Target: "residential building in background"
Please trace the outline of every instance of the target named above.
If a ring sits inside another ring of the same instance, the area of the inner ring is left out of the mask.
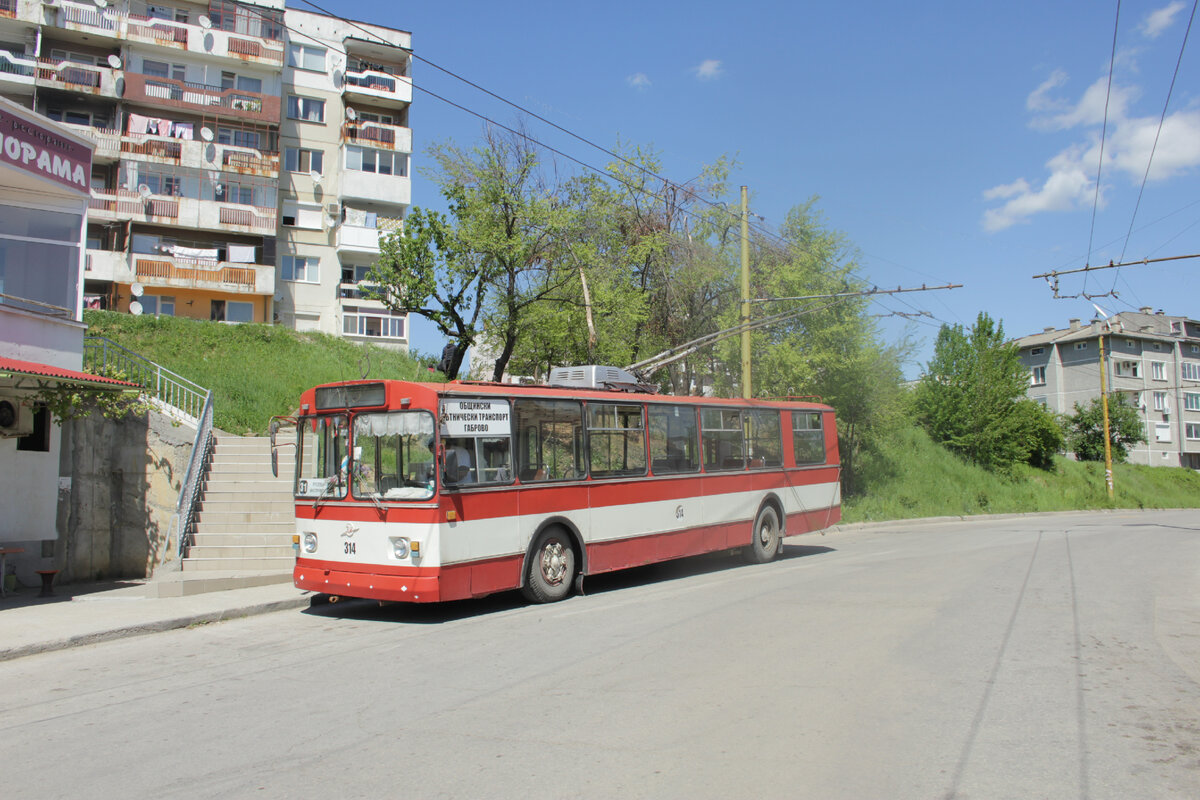
[[[282,1],[149,4],[130,0],[0,0],[0,94],[94,140],[84,291],[84,306],[228,322],[272,322],[407,349],[408,319],[361,297],[363,276],[379,252],[378,235],[401,225],[410,201],[410,33],[286,8]]]
[[[1158,466],[1181,466],[1200,470],[1200,320],[1145,309],[1121,312],[1106,320],[1092,320],[1089,324],[1073,318],[1066,329],[1047,328],[1041,333],[1015,339],[1022,361],[1031,374],[1028,396],[1057,413],[1073,414],[1075,403],[1085,407],[1100,394],[1099,337],[1104,334],[1106,379],[1110,395],[1121,394],[1136,408],[1144,424],[1147,443],[1137,445],[1129,453],[1130,462]]]

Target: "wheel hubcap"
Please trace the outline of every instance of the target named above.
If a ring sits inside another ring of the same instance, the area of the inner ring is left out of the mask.
[[[776,532],[774,521],[772,517],[766,517],[763,522],[760,528],[760,543],[765,546],[770,545],[775,538]]]
[[[562,582],[565,576],[567,568],[564,545],[560,542],[555,541],[547,544],[541,552],[541,573],[546,582],[552,585],[556,585]]]

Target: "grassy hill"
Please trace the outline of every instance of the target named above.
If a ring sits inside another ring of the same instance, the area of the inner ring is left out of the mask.
[[[1108,500],[1102,462],[1078,462],[1061,457],[1056,458],[1053,471],[1021,465],[1005,476],[966,463],[945,449],[935,444],[922,429],[912,427],[900,430],[881,445],[882,456],[872,462],[865,477],[868,488],[863,496],[845,499],[842,515],[847,522],[875,521],[938,516],[1035,512],[1114,508],[1175,508],[1200,507],[1200,473],[1187,469],[1114,464],[1115,500]]]
[[[89,311],[84,314],[90,334],[108,338],[214,391],[217,427],[233,433],[264,433],[270,416],[294,411],[301,392],[319,383],[364,377],[439,380],[441,376],[409,356],[320,334],[298,333],[275,325],[223,325],[172,317],[156,317]],[[1117,499],[1111,503],[1106,496],[1102,464],[1057,459],[1053,472],[1022,467],[1007,475],[998,475],[967,464],[932,442],[920,428],[901,429],[881,445],[881,454],[868,465],[865,495],[845,499],[844,520],[849,522],[937,516],[1107,508],[1163,508],[1200,507],[1200,474],[1186,469],[1117,465],[1114,472]]]
[[[137,316],[105,311],[87,311],[83,316],[90,336],[103,336],[213,391],[215,426],[232,434],[264,433],[271,415],[291,413],[297,406],[301,392],[319,383],[367,377],[430,381],[441,380],[441,374],[428,371],[425,366],[407,355],[318,333],[300,333],[278,326],[255,324],[225,325],[174,317]]]

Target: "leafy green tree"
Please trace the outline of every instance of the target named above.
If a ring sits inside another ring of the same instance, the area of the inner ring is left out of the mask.
[[[1104,455],[1103,412],[1101,398],[1093,398],[1087,408],[1074,404],[1075,413],[1067,418],[1068,440],[1078,459],[1086,461],[1103,461]],[[1127,461],[1128,452],[1135,444],[1148,441],[1138,412],[1122,394],[1109,394],[1109,407],[1110,446],[1113,461],[1119,463]]]
[[[995,323],[986,312],[981,312],[969,333],[961,325],[941,327],[935,344],[934,355],[916,389],[915,402],[917,414],[934,439],[969,460],[989,469],[1004,469],[1018,462],[1026,462],[1039,447],[1039,436],[1045,433],[1031,409],[1021,404],[1028,382],[1027,372],[1020,362],[1017,347],[1005,340],[1002,324]]]

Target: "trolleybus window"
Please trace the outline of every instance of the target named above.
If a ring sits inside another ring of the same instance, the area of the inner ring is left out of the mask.
[[[757,409],[746,412],[750,466],[753,468],[778,467],[783,465],[780,414],[777,409]]]
[[[700,466],[696,409],[688,406],[665,406],[653,405],[648,408],[649,424],[649,441],[653,472],[658,475],[698,471]]]
[[[515,417],[518,437],[518,473],[522,482],[576,479],[586,477],[586,466],[583,456],[582,406],[576,401],[534,400],[519,399],[514,402]]]
[[[447,399],[442,401],[440,409],[440,430],[446,454],[444,480],[448,487],[476,484],[510,483],[512,479],[510,444],[510,408],[507,400],[485,399]]]
[[[298,496],[317,498],[326,497],[344,497],[346,488],[346,476],[343,465],[348,466],[348,420],[344,414],[300,419],[296,492]]]
[[[705,471],[744,469],[745,463],[743,444],[744,435],[740,411],[732,409],[706,409],[701,409],[701,422]]]
[[[824,435],[822,427],[822,416],[820,412],[804,411],[796,411],[792,413],[793,440],[795,460],[796,465],[820,464],[825,462],[825,452]]]
[[[645,475],[647,465],[642,406],[636,405],[623,405],[591,402],[588,406],[588,445],[591,474],[592,478]]]
[[[426,500],[433,496],[435,485],[434,456],[431,448],[434,438],[434,415],[424,411],[403,411],[391,413],[363,413],[356,416],[354,422],[353,452],[350,467],[351,486],[354,496],[361,499]]]

